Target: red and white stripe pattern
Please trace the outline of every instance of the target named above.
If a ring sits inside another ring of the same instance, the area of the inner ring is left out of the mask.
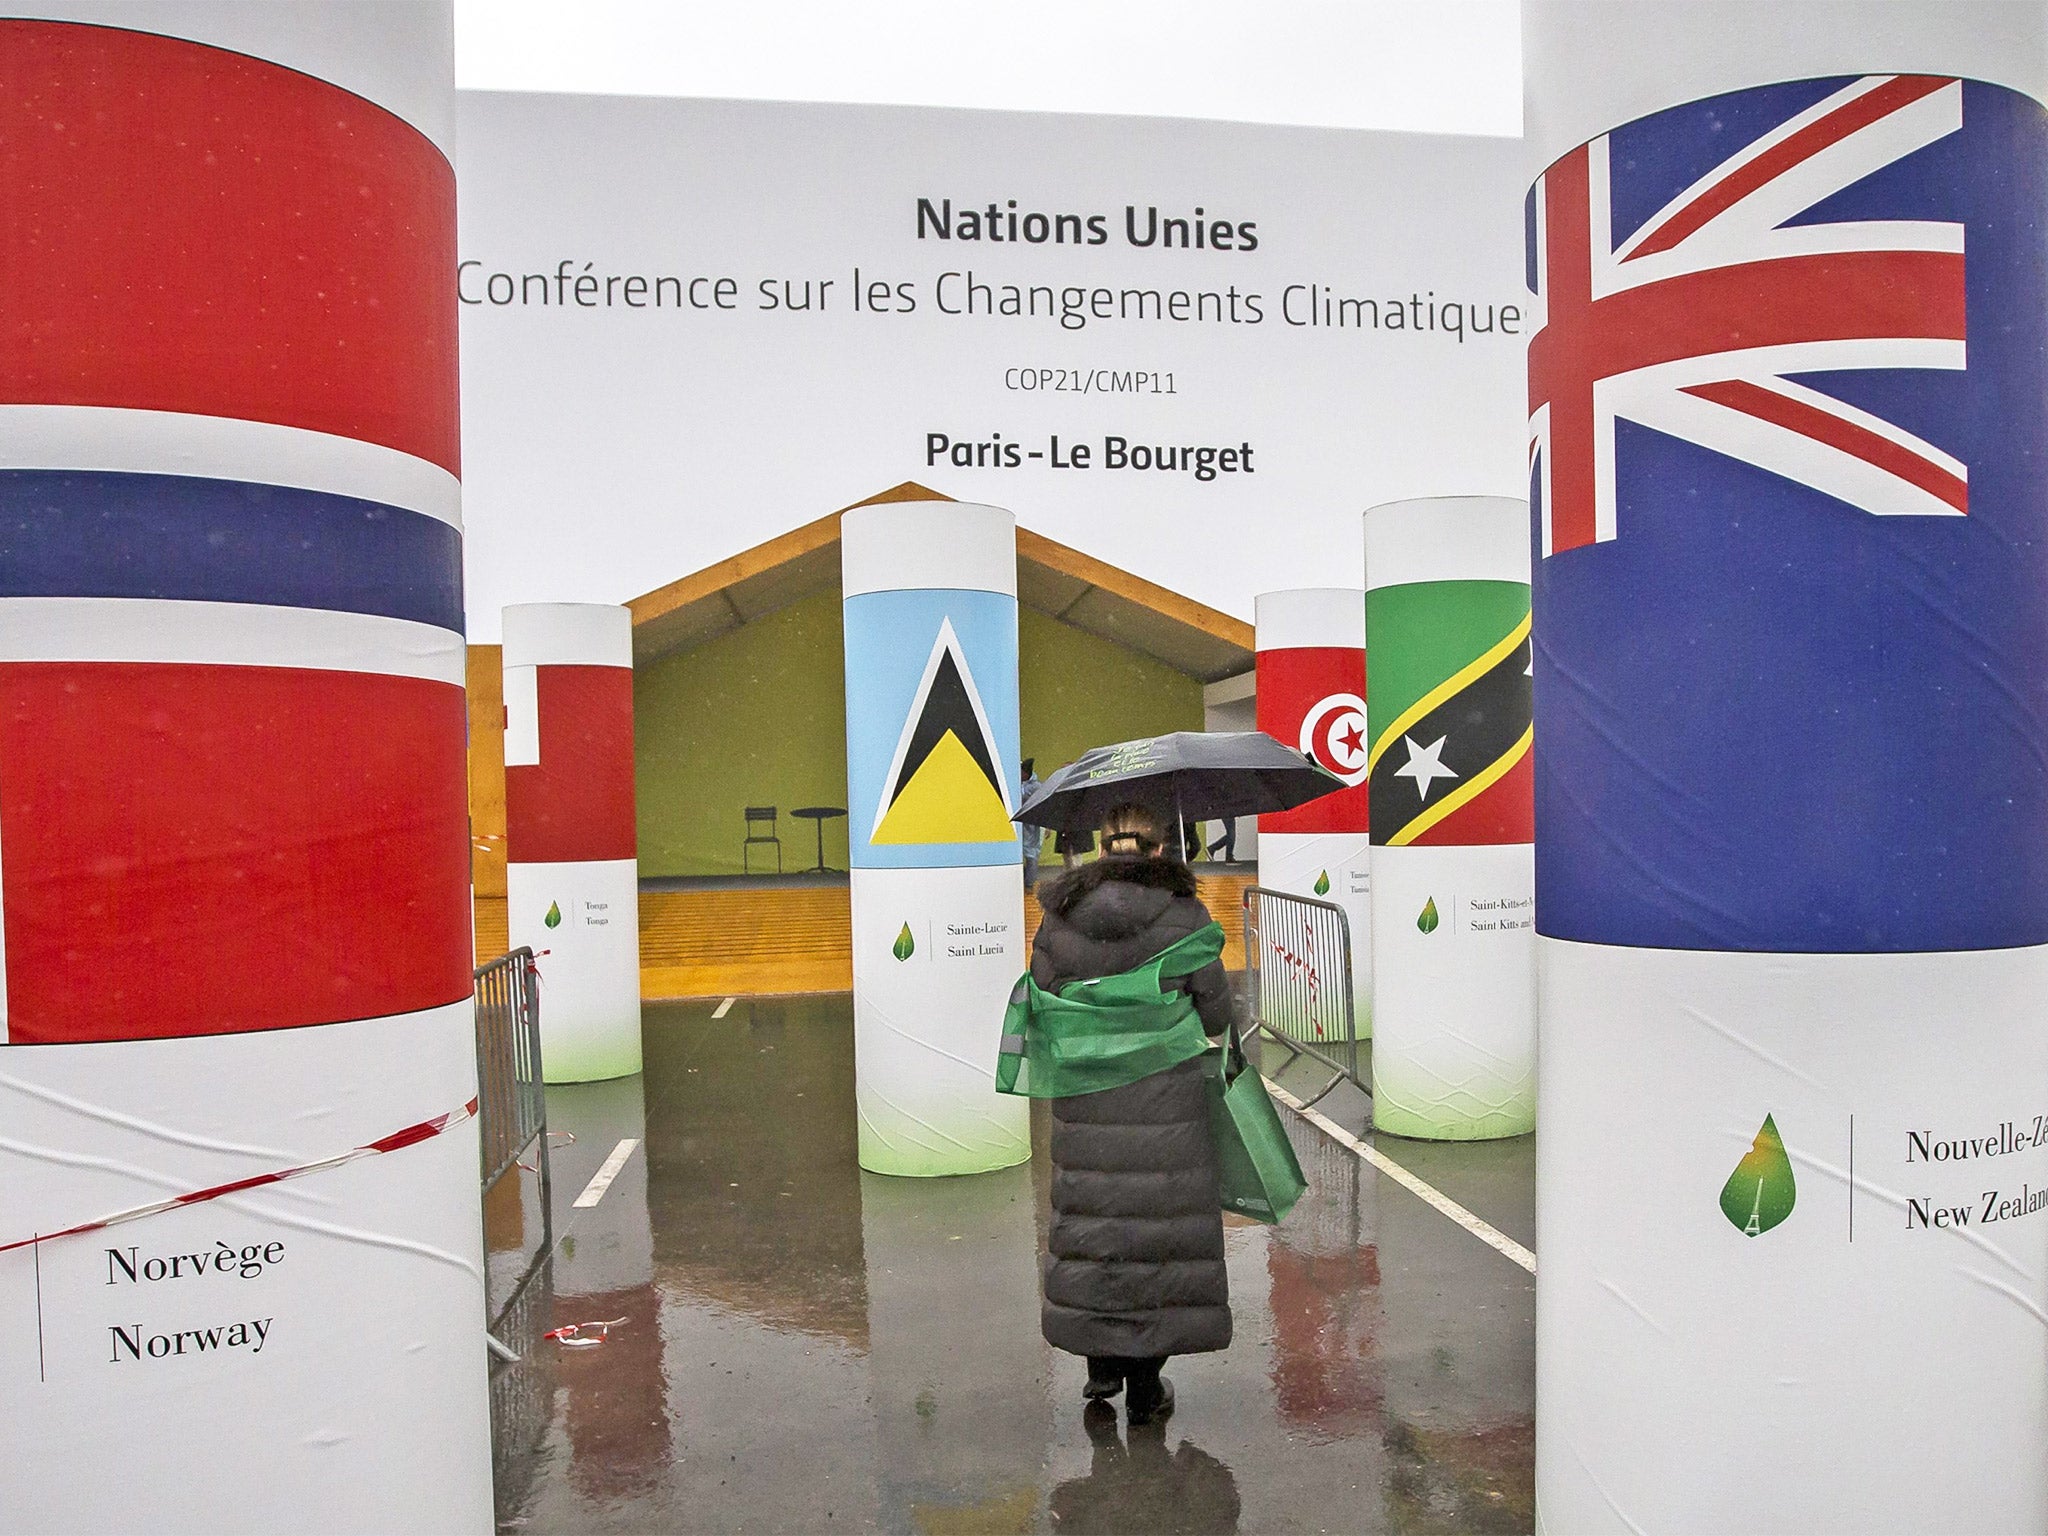
[[[0,20],[0,265],[8,274],[0,352],[0,718],[0,1044],[56,1044],[275,1029],[411,1012],[467,997],[470,957],[460,578],[453,169],[444,150],[447,103],[415,74],[437,20],[422,10],[402,45],[353,18],[317,27],[280,14],[179,18],[173,9],[108,25]],[[98,488],[140,484],[150,555],[91,515]],[[271,61],[306,49],[315,73]]]
[[[635,824],[631,615],[621,606],[590,604],[526,604],[504,610],[508,860],[519,864],[634,860],[638,843]]]
[[[1611,236],[1608,135],[1566,153],[1543,174],[1534,193],[1538,294],[1530,354],[1530,452],[1540,464],[1544,556],[1615,538],[1615,421],[1623,418],[1752,463],[1876,515],[1963,515],[1968,507],[1967,470],[1961,461],[1892,422],[1794,382],[1785,375],[1828,370],[1965,367],[1964,229],[1960,223],[1903,219],[1788,225],[1787,219],[1962,127],[1962,84],[1952,78],[1902,75],[1860,77],[1719,164],[1616,246]]]
[[[631,614],[624,607],[594,604],[525,604],[506,608],[503,627],[506,716],[507,899],[510,943],[550,953],[542,1018],[544,1067],[549,1082],[604,1079],[638,1072],[641,1060]]]
[[[369,1157],[393,1152],[439,1136],[452,1127],[475,1117],[479,1101],[474,1096],[460,1108],[402,1128],[376,1140],[321,1159],[245,1177],[125,1209],[68,1227],[0,1243],[0,1253],[107,1229],[170,1211],[194,1206],[345,1165]]]
[[[12,19],[0,23],[0,167],[9,190],[7,305],[18,320],[0,331],[0,377],[8,402],[137,410],[268,423],[389,448],[458,475],[453,167],[439,146],[410,122],[344,88],[269,60],[141,30]]]
[[[0,1418],[6,1525],[42,1530],[283,1528],[316,1517],[334,1528],[431,1532],[488,1528],[490,1501],[470,935],[454,257],[452,15],[447,4],[135,5],[65,0],[66,21],[0,19],[0,826],[0,1392],[23,1410]],[[109,1291],[110,1248],[136,1256],[133,1290]],[[234,1276],[197,1262],[202,1249],[244,1259]],[[199,1466],[261,1468],[258,1477],[192,1478]],[[123,1468],[120,1478],[78,1477],[92,1457]]]

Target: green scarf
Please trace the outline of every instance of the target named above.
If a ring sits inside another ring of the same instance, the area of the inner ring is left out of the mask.
[[[1201,1055],[1209,1044],[1190,993],[1163,983],[1195,973],[1220,958],[1224,944],[1223,928],[1213,921],[1129,971],[1097,979],[1068,982],[1055,994],[1044,991],[1026,972],[1011,993],[996,1074],[998,1092],[1041,1098],[1073,1096],[1125,1085]]]

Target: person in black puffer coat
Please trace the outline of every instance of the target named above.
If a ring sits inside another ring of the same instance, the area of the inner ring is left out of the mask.
[[[1127,1384],[1130,1422],[1144,1424],[1172,1411],[1172,1388],[1159,1374],[1167,1356],[1224,1349],[1232,1338],[1217,1171],[1200,1058],[1119,1087],[1051,1100],[1052,1220],[1044,1272],[1042,1331],[1052,1346],[1089,1358],[1088,1398],[1109,1398]],[[1104,857],[1056,878],[1042,889],[1043,917],[1032,948],[1032,977],[1044,991],[1133,969],[1212,921],[1186,865],[1160,857],[1168,823],[1140,806],[1124,806],[1111,813],[1102,832]],[[1223,965],[1215,961],[1185,980],[1206,1034],[1219,1037],[1229,1029],[1235,1001]]]

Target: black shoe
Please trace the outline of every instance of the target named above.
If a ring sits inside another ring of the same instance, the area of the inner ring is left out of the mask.
[[[1125,1382],[1121,1373],[1097,1375],[1092,1369],[1083,1390],[1084,1398],[1092,1401],[1111,1399],[1124,1389]]]
[[[1173,1412],[1175,1401],[1174,1389],[1170,1381],[1162,1377],[1158,1381],[1156,1392],[1142,1393],[1135,1389],[1127,1400],[1127,1418],[1131,1426],[1142,1426],[1165,1420]]]

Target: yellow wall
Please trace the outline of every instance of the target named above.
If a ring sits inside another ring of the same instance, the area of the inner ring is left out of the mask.
[[[843,646],[840,599],[836,589],[822,592],[689,651],[635,668],[635,702],[639,859],[642,876],[739,873],[746,805],[777,806],[784,868],[794,872],[816,863],[816,833],[811,823],[790,818],[793,807],[815,805],[844,806],[846,795]],[[846,821],[840,818],[825,825],[826,863],[846,868]],[[753,872],[774,871],[775,849],[758,846],[751,851]]]
[[[472,846],[472,878],[477,897],[503,897],[506,893],[505,853],[506,795],[501,646],[471,645],[467,653],[468,775]]]
[[[1203,728],[1202,683],[1144,655],[1027,608],[1019,610],[1021,755],[1034,759],[1041,780],[1089,747],[1142,737]]]

